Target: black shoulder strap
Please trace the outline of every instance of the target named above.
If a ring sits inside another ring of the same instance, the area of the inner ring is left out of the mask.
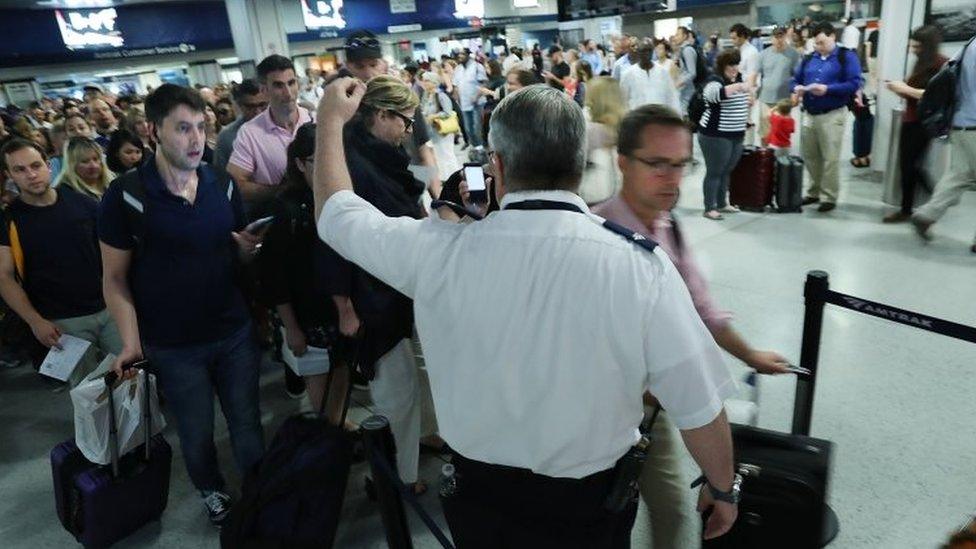
[[[504,207],[505,210],[560,210],[574,212],[584,214],[583,210],[571,203],[556,201],[536,199],[510,203]],[[589,216],[595,223],[598,219],[602,219],[601,225],[606,229],[621,236],[644,249],[653,253],[657,246],[656,242],[619,224],[596,216]]]
[[[653,253],[657,247],[657,243],[653,240],[647,238],[640,234],[630,230],[623,226],[614,222],[605,219],[602,223],[603,227],[623,237],[627,240],[641,247],[648,251]]]
[[[123,206],[130,234],[135,244],[135,255],[140,255],[144,244],[145,234],[145,188],[140,174],[141,169],[137,168],[129,171],[118,178],[122,188],[122,194]]]
[[[676,216],[672,211],[670,214],[672,229],[675,241],[675,254],[680,257],[684,252],[684,239]]]

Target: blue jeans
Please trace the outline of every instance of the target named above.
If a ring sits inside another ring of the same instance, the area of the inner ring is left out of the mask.
[[[462,111],[462,119],[469,143],[473,147],[478,147],[483,146],[482,133],[482,120],[484,107],[479,105],[475,105],[472,110]]]
[[[192,482],[198,490],[222,490],[225,484],[218,465],[214,437],[214,393],[218,396],[226,420],[237,465],[242,474],[263,456],[264,445],[259,406],[259,376],[260,354],[249,323],[226,339],[210,343],[176,347],[147,347],[145,351],[170,410],[175,417],[185,464]]]
[[[743,138],[732,138],[709,136],[699,133],[698,137],[706,167],[706,172],[703,182],[704,209],[707,211],[721,209],[727,206],[728,193],[731,173],[736,166],[743,152]]]

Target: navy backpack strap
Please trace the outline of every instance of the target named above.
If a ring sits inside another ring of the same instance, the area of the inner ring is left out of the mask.
[[[145,186],[140,175],[141,168],[133,168],[118,178],[122,188],[122,194],[123,206],[130,234],[135,244],[134,252],[137,256],[141,252],[145,235],[145,207],[146,201]]]

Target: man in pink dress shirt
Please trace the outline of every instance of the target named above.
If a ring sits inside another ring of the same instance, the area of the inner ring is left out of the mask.
[[[592,209],[594,213],[654,240],[667,252],[686,284],[697,312],[719,346],[761,373],[772,374],[788,372],[787,360],[777,353],[753,349],[731,326],[731,315],[719,309],[709,294],[707,284],[669,212],[677,202],[682,177],[693,163],[691,135],[682,117],[674,111],[661,105],[646,105],[629,112],[621,122],[618,137],[618,165],[624,179],[620,193]],[[698,520],[690,516],[687,500],[690,493],[681,469],[680,445],[675,430],[663,412],[654,424],[653,443],[640,480],[640,492],[649,510],[654,549],[685,547],[698,529]]]
[[[233,151],[226,169],[237,184],[243,197],[248,215],[252,219],[260,217],[273,197],[287,167],[287,149],[300,126],[312,120],[311,112],[297,105],[299,86],[293,63],[286,57],[279,55],[270,55],[255,67],[262,94],[270,101],[266,110],[241,126],[234,143]]]

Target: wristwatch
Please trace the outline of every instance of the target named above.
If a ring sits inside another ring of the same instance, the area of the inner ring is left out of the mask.
[[[728,492],[719,490],[710,484],[704,474],[699,477],[692,483],[691,487],[695,488],[702,484],[706,484],[710,494],[716,500],[732,504],[738,504],[741,498],[741,490],[742,476],[736,473],[730,490]]]

